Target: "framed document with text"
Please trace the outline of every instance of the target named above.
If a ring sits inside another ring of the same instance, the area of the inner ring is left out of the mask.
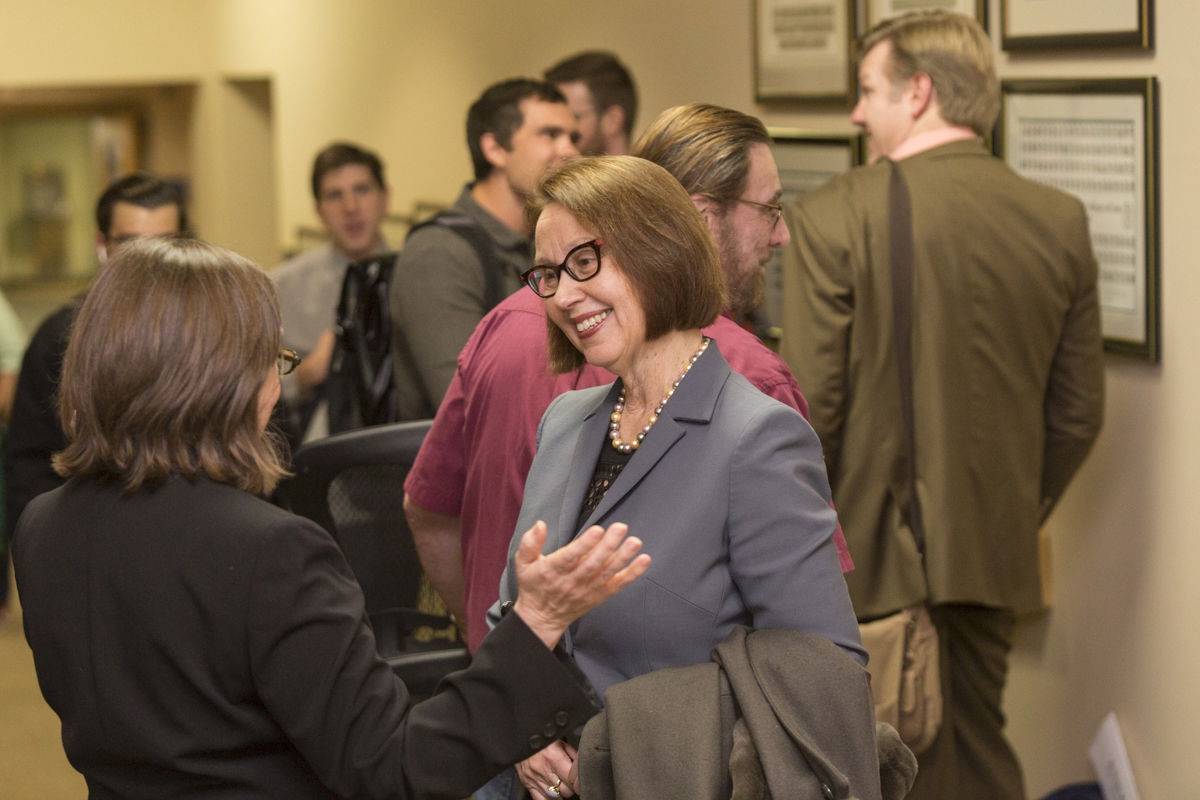
[[[855,166],[864,163],[865,149],[862,133],[841,133],[801,129],[772,127],[767,130],[772,139],[772,151],[777,164],[783,189],[783,204],[787,204],[801,195]]]
[[[782,99],[807,101],[817,103],[849,105],[854,95],[852,44],[855,28],[855,0],[755,0],[755,95],[759,101]]]
[[[767,129],[772,139],[772,152],[776,161],[783,190],[780,202],[787,208],[794,200],[855,166],[865,163],[865,143],[861,133],[841,133],[791,128],[772,128]],[[782,274],[780,254],[777,250],[766,266],[765,287],[763,310],[769,325],[767,339],[778,339],[780,334],[777,327],[782,319]]]
[[[1004,50],[1125,47],[1141,49],[1153,49],[1153,0],[1001,0],[1002,46]]]
[[[1093,249],[1098,264],[1102,325],[1106,350],[1159,361],[1159,268],[1157,128],[1157,84],[1154,78],[1061,80],[1014,80],[1002,82],[1003,104],[995,151],[1018,173],[1076,196],[1086,207]]]
[[[987,0],[866,0],[866,8],[864,32],[869,30],[881,21],[910,11],[935,9],[949,11],[975,17],[986,30],[988,26],[987,7]]]

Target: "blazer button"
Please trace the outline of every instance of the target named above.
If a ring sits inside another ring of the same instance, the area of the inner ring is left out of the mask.
[[[557,732],[557,729],[555,725],[548,723],[544,726],[542,732],[544,737],[549,740],[554,737]]]
[[[558,727],[565,727],[569,721],[569,716],[567,712],[563,711],[560,711],[555,713],[555,722]]]
[[[529,745],[532,751],[536,751],[541,750],[544,744],[544,740],[542,736],[535,734],[529,738]]]

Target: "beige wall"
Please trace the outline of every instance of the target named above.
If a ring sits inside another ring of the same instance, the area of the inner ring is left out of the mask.
[[[1123,76],[1158,75],[1161,90],[1162,366],[1152,366],[1110,357],[1106,430],[1051,523],[1056,607],[1049,615],[1024,625],[1018,640],[1008,704],[1012,734],[1021,750],[1033,790],[1087,772],[1081,753],[1107,710],[1118,712],[1143,798],[1191,797],[1198,792],[1190,745],[1200,734],[1200,694],[1185,690],[1200,649],[1193,616],[1200,611],[1200,583],[1194,575],[1200,560],[1200,540],[1194,534],[1200,506],[1195,486],[1200,479],[1200,427],[1191,408],[1200,387],[1200,369],[1191,349],[1200,331],[1195,304],[1200,295],[1200,280],[1191,264],[1200,241],[1195,221],[1195,187],[1200,170],[1193,133],[1200,121],[1195,102],[1200,90],[1194,30],[1200,23],[1200,7],[1193,3],[1158,3],[1157,48],[1153,56],[1007,58],[1001,68],[1006,77],[1101,75]]]
[[[46,4],[0,0],[0,81],[9,86],[96,83],[196,83],[192,136],[197,221],[207,236],[240,247],[269,262],[262,232],[280,248],[290,244],[296,226],[313,222],[306,172],[314,151],[335,137],[353,138],[379,150],[388,164],[396,210],[406,211],[415,199],[451,200],[470,173],[462,132],[464,109],[485,85],[501,77],[537,71],[555,59],[585,47],[609,47],[623,54],[640,83],[643,108],[639,128],[666,105],[701,99],[760,113],[769,124],[847,129],[843,115],[755,106],[753,99],[749,0],[616,0],[572,6],[547,0],[484,0],[319,2],[315,0],[122,0]],[[1193,267],[1200,244],[1193,197],[1200,173],[1193,132],[1200,126],[1200,76],[1194,32],[1200,28],[1200,4],[1158,2],[1158,51],[1152,55],[1001,57],[1002,73],[1010,77],[1159,75],[1162,92],[1163,366],[1110,359],[1108,424],[1098,446],[1050,524],[1053,542],[1055,609],[1021,625],[1008,700],[1012,734],[1027,768],[1031,797],[1089,774],[1085,749],[1105,712],[1118,711],[1145,799],[1195,796],[1192,746],[1200,736],[1200,693],[1185,690],[1200,651],[1192,616],[1200,611],[1200,538],[1193,533],[1200,516],[1200,418],[1192,407],[1200,392],[1200,362],[1191,349],[1200,335],[1200,271]],[[255,166],[236,153],[243,125],[254,142],[274,143],[274,163]],[[229,81],[269,78],[271,122],[256,113],[265,97]],[[248,180],[261,188],[240,193]],[[992,2],[995,31],[999,2]]]

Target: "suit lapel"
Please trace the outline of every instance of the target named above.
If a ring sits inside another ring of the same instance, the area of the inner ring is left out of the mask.
[[[584,524],[580,531],[600,520],[644,479],[650,472],[688,432],[689,424],[706,424],[711,421],[717,399],[731,371],[714,341],[703,356],[697,361],[665,407],[663,414]],[[584,488],[590,482],[598,455],[598,448],[592,452],[592,460],[585,465],[576,462],[577,472],[586,472],[583,482]],[[581,491],[573,508],[577,514],[584,498]],[[608,416],[604,414],[601,418],[606,432]],[[609,409],[616,396],[615,391],[609,401]],[[572,476],[573,483],[579,476]]]

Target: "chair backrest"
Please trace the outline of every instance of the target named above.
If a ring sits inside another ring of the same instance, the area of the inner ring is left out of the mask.
[[[452,619],[420,612],[422,571],[403,509],[403,484],[432,421],[426,420],[375,426],[342,433],[301,446],[295,453],[292,477],[281,483],[276,496],[285,507],[324,526],[336,538],[362,588],[380,654],[407,685],[414,701],[431,696],[444,675],[468,667],[471,656],[461,642]]]
[[[402,506],[403,483],[432,421],[423,420],[362,428],[307,443],[298,449],[293,460],[294,476],[282,482],[276,495],[288,510],[313,520],[328,530],[336,538],[364,592],[368,615],[390,608],[417,608],[422,572]]]

